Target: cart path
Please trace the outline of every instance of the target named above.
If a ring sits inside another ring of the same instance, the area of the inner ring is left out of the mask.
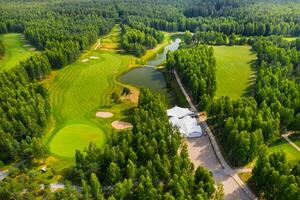
[[[288,132],[287,134],[283,134],[282,137],[292,146],[299,152],[300,152],[300,147],[295,144],[294,142],[289,139],[289,136],[295,133],[293,132]]]
[[[225,196],[225,200],[231,200],[236,199],[245,200],[250,199],[252,200],[257,198],[247,186],[240,178],[237,173],[240,170],[233,170],[228,164],[224,158],[217,143],[215,138],[207,124],[205,119],[200,117],[197,113],[198,119],[205,135],[203,137],[191,139],[187,139],[188,148],[190,156],[190,158],[196,167],[200,165],[207,167],[213,174],[215,181],[219,181],[223,183]],[[174,74],[178,84],[182,91],[192,110],[198,113],[196,106],[192,102],[188,94],[184,88],[178,75],[174,69]]]

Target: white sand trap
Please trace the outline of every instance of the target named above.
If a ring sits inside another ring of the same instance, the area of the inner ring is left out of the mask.
[[[90,59],[99,59],[99,57],[95,56],[90,56]]]
[[[82,62],[86,62],[90,59],[84,59],[82,60],[80,61]]]
[[[37,48],[31,48],[28,50],[33,51],[37,50],[35,49]]]
[[[117,120],[113,122],[111,123],[113,124],[111,124],[113,128],[120,130],[127,129],[132,129],[133,127],[133,125],[131,123]]]
[[[96,115],[96,117],[103,118],[109,118],[113,116],[113,114],[109,112],[97,112]]]

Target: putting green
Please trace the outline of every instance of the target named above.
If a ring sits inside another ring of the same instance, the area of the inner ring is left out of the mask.
[[[84,124],[70,124],[72,125],[67,125],[58,131],[55,135],[51,141],[50,146],[50,151],[55,154],[60,156],[69,157],[74,157],[75,151],[76,150],[82,150],[88,147],[89,143],[92,142],[96,144],[96,145],[100,147],[104,145],[106,141],[106,137],[104,132],[100,129],[98,127],[94,127],[90,125]]]

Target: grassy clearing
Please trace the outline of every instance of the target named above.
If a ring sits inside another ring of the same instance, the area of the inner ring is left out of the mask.
[[[292,162],[298,162],[296,161],[300,160],[300,153],[285,140],[281,138],[277,141],[271,146],[269,148],[270,153],[276,152],[278,151],[282,151],[286,153],[287,157],[288,160]]]
[[[285,40],[290,41],[288,42],[294,41],[299,38],[297,37],[284,37]]]
[[[28,44],[23,35],[18,33],[7,33],[9,34],[4,34],[0,35],[0,39],[3,43],[5,47],[5,54],[0,60],[0,70],[6,70],[11,68],[15,66],[21,61],[25,60],[31,56],[35,53],[32,49],[31,45],[27,46]]]
[[[61,163],[65,163],[61,167],[65,168],[73,163],[76,149],[82,150],[88,146],[89,142],[93,142],[100,147],[104,145],[106,141],[106,136],[112,132],[111,122],[117,119],[120,120],[126,118],[126,111],[132,107],[132,103],[128,102],[117,104],[113,103],[110,95],[114,92],[121,92],[122,86],[116,80],[117,76],[127,70],[132,64],[132,56],[120,55],[116,50],[108,50],[102,48],[95,50],[95,44],[91,49],[83,53],[79,60],[75,63],[53,73],[48,80],[44,81],[44,85],[49,89],[50,95],[50,100],[52,107],[52,114],[50,124],[43,140],[49,145],[52,156],[49,162],[51,166]],[[106,119],[96,118],[95,115],[97,111],[109,111],[115,115],[111,118]],[[106,37],[107,45],[109,41],[115,41],[115,34],[110,34],[110,37]],[[91,59],[92,56],[98,59]]]
[[[216,71],[217,85],[216,98],[223,96],[228,96],[233,99],[237,99],[242,96],[251,94],[251,86],[255,79],[255,72],[253,68],[254,61],[256,60],[256,56],[251,50],[251,46],[213,46],[216,58],[217,69]]]

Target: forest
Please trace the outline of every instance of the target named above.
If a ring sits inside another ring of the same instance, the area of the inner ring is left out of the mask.
[[[1,40],[0,41],[0,57],[3,57],[5,54],[5,48]]]
[[[297,199],[299,195],[299,163],[289,162],[283,152],[267,153],[264,147],[273,145],[286,131],[300,132],[300,39],[289,41],[285,38],[300,37],[300,4],[298,0],[289,1],[279,0],[100,0],[49,1],[17,0],[0,0],[0,34],[13,33],[22,33],[25,38],[38,52],[9,70],[0,72],[0,167],[25,160],[31,163],[40,159],[45,160],[49,154],[49,148],[43,141],[46,128],[50,123],[51,107],[48,91],[43,83],[55,72],[77,61],[82,53],[91,48],[101,36],[108,34],[116,24],[120,27],[120,54],[142,57],[149,49],[157,47],[165,38],[165,34],[184,33],[184,43],[179,50],[167,54],[166,67],[171,76],[176,69],[193,100],[199,109],[208,113],[208,121],[222,148],[223,153],[233,166],[243,166],[257,158],[257,162],[253,170],[251,181],[258,193],[266,199]],[[208,170],[202,167],[195,168],[188,157],[187,148],[178,132],[171,127],[165,113],[167,107],[162,97],[141,89],[138,104],[129,116],[134,128],[130,131],[107,134],[107,144],[101,149],[92,144],[83,152],[75,151],[75,165],[63,175],[63,179],[67,180],[66,189],[55,193],[50,192],[48,183],[36,179],[37,175],[26,168],[0,182],[0,199],[31,199],[42,196],[53,199],[211,199],[215,190],[212,175]],[[217,88],[216,77],[216,60],[213,48],[214,44],[219,46],[250,45],[257,58],[255,65],[256,78],[251,90],[253,94],[233,100],[226,96],[215,98]],[[0,59],[7,53],[2,41],[0,41]],[[45,191],[40,191],[39,183],[45,183],[46,187]],[[71,184],[81,185],[82,191],[77,191]]]
[[[212,48],[205,45],[198,45],[191,48],[185,49],[181,49],[174,52],[168,52],[167,57],[167,69],[171,74],[174,69],[178,71],[184,83],[191,89],[194,100],[202,105],[204,108],[209,101],[209,100],[213,98],[216,90],[216,84],[215,67],[216,63]]]

